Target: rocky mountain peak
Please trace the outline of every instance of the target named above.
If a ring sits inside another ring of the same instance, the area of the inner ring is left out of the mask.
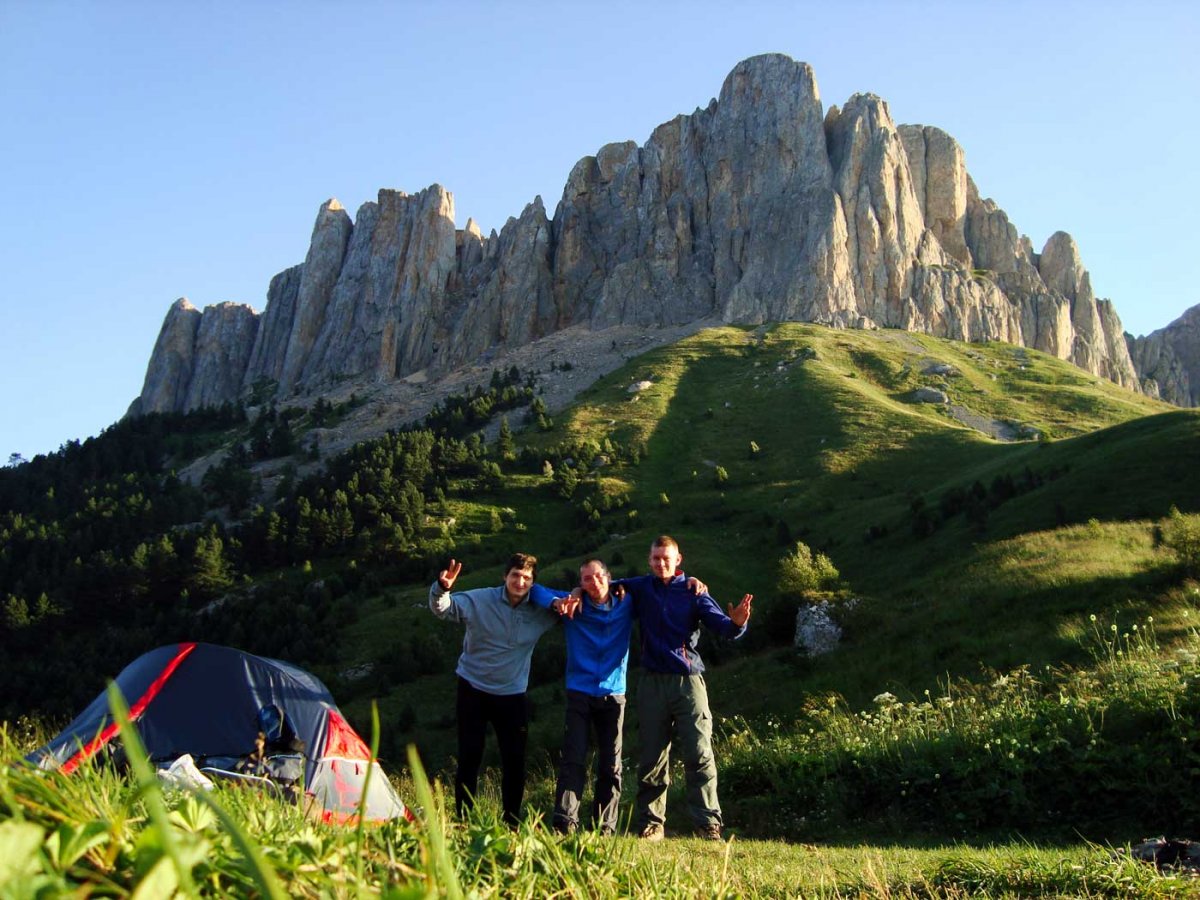
[[[963,148],[934,126],[897,124],[883,99],[863,92],[824,112],[812,67],[780,54],[766,54],[737,63],[710,104],[662,123],[642,146],[630,141],[606,144],[571,168],[552,218],[539,197],[485,238],[473,219],[456,229],[453,196],[438,184],[414,194],[384,189],[351,218],[335,199],[319,207],[305,261],[272,279],[264,314],[198,311],[177,304],[167,313],[135,411],[178,409],[235,398],[254,388],[273,390],[279,398],[344,382],[391,380],[423,371],[429,377],[572,326],[664,328],[708,319],[736,323],[799,320],[844,327],[902,328],[965,341],[1002,340],[1043,350],[1136,390],[1140,382],[1112,304],[1095,298],[1075,241],[1060,231],[1037,256],[996,202],[982,197],[968,174]]]

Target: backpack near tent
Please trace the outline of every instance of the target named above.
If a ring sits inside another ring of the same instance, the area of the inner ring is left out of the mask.
[[[340,713],[326,687],[314,675],[287,663],[207,643],[180,643],[154,649],[129,664],[115,679],[151,760],[162,767],[189,753],[204,772],[263,779],[275,783],[301,782],[306,799],[325,821],[343,822],[357,817],[367,787],[364,816],[372,821],[411,816],[377,763],[370,763],[368,747]],[[55,738],[26,758],[42,768],[59,768],[68,773],[102,750],[116,751],[117,724],[111,719],[106,692],[101,694]],[[369,786],[366,779],[369,765],[372,770]]]

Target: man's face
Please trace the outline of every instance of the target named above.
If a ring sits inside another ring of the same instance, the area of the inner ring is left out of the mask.
[[[595,601],[600,602],[607,596],[610,582],[610,575],[600,563],[591,562],[581,567],[580,572],[580,580],[582,589]]]
[[[672,578],[682,559],[682,555],[677,547],[673,545],[667,546],[653,546],[650,551],[649,564],[651,573],[662,580],[666,581]]]
[[[515,599],[524,598],[528,593],[534,581],[534,575],[532,569],[521,569],[511,568],[505,576],[505,585],[508,595]]]

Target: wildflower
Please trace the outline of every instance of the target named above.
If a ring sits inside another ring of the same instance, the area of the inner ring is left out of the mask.
[[[1097,621],[1097,618],[1095,614],[1091,614],[1089,618],[1092,623],[1093,621],[1093,623]]]
[[[883,706],[890,706],[894,705],[898,702],[898,698],[890,692],[884,692],[873,697],[873,701],[876,705]]]

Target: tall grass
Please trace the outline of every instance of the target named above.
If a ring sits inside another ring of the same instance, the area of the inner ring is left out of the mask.
[[[982,683],[956,680],[905,703],[886,691],[876,696],[873,709],[853,712],[835,695],[813,701],[796,721],[756,731],[736,721],[727,725],[721,749],[723,793],[739,798],[739,817],[754,832],[805,838],[850,829],[955,836],[1004,831],[1067,835],[1105,834],[1123,826],[1157,833],[1190,827],[1200,812],[1200,800],[1191,788],[1192,773],[1200,763],[1200,701],[1193,686],[1200,681],[1200,638],[1193,629],[1173,654],[1159,648],[1152,617],[1124,628],[1092,618],[1093,665],[1085,668],[1014,669]]]
[[[591,831],[564,838],[551,834],[535,816],[514,831],[502,823],[498,806],[484,798],[466,821],[450,821],[442,788],[428,780],[414,752],[411,756],[412,789],[420,805],[417,823],[392,822],[359,830],[316,823],[277,798],[220,785],[210,796],[161,789],[137,761],[132,780],[107,765],[86,765],[70,777],[15,764],[21,753],[6,731],[0,732],[0,897],[104,896],[307,897],[754,897],[758,896],[849,897],[1150,897],[1187,896],[1194,885],[1178,876],[1161,876],[1147,866],[1115,859],[1106,848],[1082,846],[1056,850],[1021,843],[979,847],[824,846],[733,840],[723,846],[686,838],[648,846],[634,838],[605,838]],[[830,707],[829,732],[853,759],[849,745],[864,737],[878,746],[879,756],[901,757],[931,739],[934,722],[960,729],[1005,718],[1001,710],[950,716],[946,703],[904,704],[882,701],[889,714],[854,717]],[[1107,666],[1121,683],[1130,684],[1130,648],[1140,655],[1139,638],[1099,631],[1109,645]],[[1027,696],[1030,680],[1009,678],[1004,696]],[[138,759],[137,740],[126,733],[125,755]]]
[[[356,828],[328,825],[307,819],[299,807],[235,786],[218,786],[211,794],[163,790],[115,691],[109,697],[119,722],[128,776],[106,763],[88,762],[71,775],[36,770],[20,762],[21,752],[4,729],[0,740],[0,896],[100,895],[121,897],[200,896],[312,897],[543,896],[593,897],[726,895],[726,890],[634,854],[632,842],[609,842],[592,833],[560,842],[534,817],[515,831],[503,824],[494,808],[483,803],[466,822],[449,822],[440,786],[429,781],[414,750],[410,755],[412,782],[421,807],[417,822],[396,821]]]

